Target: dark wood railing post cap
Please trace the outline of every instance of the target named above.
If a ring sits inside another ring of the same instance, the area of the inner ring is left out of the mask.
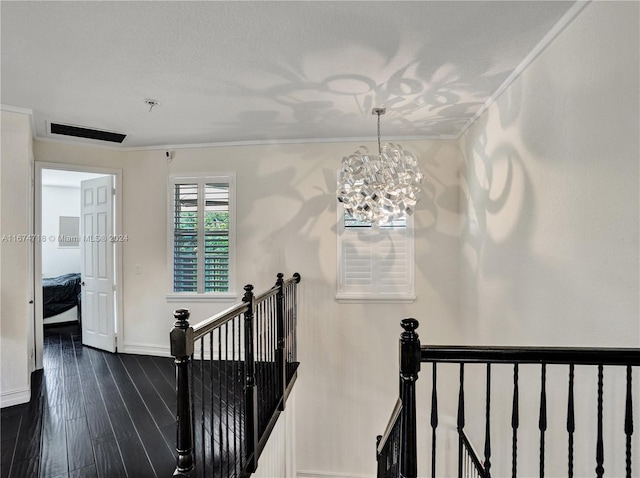
[[[254,288],[253,285],[249,284],[245,285],[243,289],[244,289],[245,293],[242,300],[243,302],[247,302],[249,301],[252,294],[253,288]]]
[[[174,325],[177,327],[181,327],[185,328],[188,327],[188,320],[190,317],[190,310],[188,309],[181,309],[183,308],[175,310],[173,314],[176,321]],[[186,321],[186,325],[185,327],[185,323]]]
[[[299,283],[301,280],[301,275],[297,272],[293,274],[294,280],[295,278],[296,283]]]
[[[419,336],[415,331],[419,326],[419,322],[415,319],[411,318],[406,318],[401,321],[401,325],[404,330],[401,334],[400,339],[400,373],[403,378],[413,380],[417,380],[420,369],[420,354],[421,356]]]
[[[174,317],[176,320],[173,328],[170,333],[170,338],[171,354],[173,357],[180,358],[191,356],[194,350],[193,335],[193,330],[188,321],[191,312],[187,309],[178,309],[174,311]]]
[[[414,331],[419,327],[419,323],[416,319],[412,318],[406,318],[401,321],[401,325],[405,332],[402,334],[404,335],[406,334],[411,335],[415,334],[417,336]]]

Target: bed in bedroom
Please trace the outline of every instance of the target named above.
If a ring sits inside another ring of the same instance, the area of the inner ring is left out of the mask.
[[[79,273],[68,273],[54,278],[42,278],[43,294],[43,310],[44,324],[67,322],[76,320],[81,324],[81,277]]]

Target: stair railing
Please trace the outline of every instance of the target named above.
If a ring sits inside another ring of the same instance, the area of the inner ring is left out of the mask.
[[[170,333],[171,353],[175,359],[176,375],[176,447],[177,455],[174,477],[208,476],[233,477],[247,477],[256,470],[258,460],[297,377],[297,285],[301,280],[297,273],[285,281],[282,274],[278,274],[276,284],[270,289],[256,296],[251,285],[245,285],[243,301],[194,326],[190,326],[188,309],[178,309],[173,313],[176,321]]]
[[[397,401],[390,419],[384,434],[377,437],[376,457],[377,461],[377,478],[395,478],[399,477],[400,467],[401,421],[400,417],[402,410],[402,401],[399,397]]]
[[[458,477],[491,478],[492,461],[491,426],[491,373],[493,364],[505,364],[513,366],[513,388],[511,414],[511,477],[516,478],[518,471],[518,434],[520,418],[519,387],[519,364],[538,364],[540,368],[540,392],[538,416],[539,448],[539,477],[544,478],[545,472],[547,417],[547,365],[566,365],[568,374],[567,413],[567,477],[574,478],[574,434],[576,426],[575,416],[574,377],[575,366],[597,366],[596,448],[593,464],[596,478],[604,478],[604,423],[603,419],[604,399],[604,367],[622,367],[626,368],[624,423],[619,432],[624,437],[625,445],[619,456],[624,454],[625,478],[632,478],[632,454],[633,414],[632,368],[640,366],[640,349],[518,347],[421,346],[416,331],[419,323],[413,319],[406,319],[401,322],[403,330],[400,340],[400,371],[401,393],[386,434],[377,438],[378,478],[417,478],[415,387],[421,363],[432,363],[431,432],[431,477],[436,477],[436,459],[438,415],[437,365],[441,363],[454,363],[459,365],[457,428],[459,438],[458,461]],[[478,457],[465,432],[465,364],[481,364],[485,366],[486,382],[484,397],[485,430],[483,456]],[[400,429],[398,441],[395,437],[396,429]],[[508,448],[501,444],[499,452]]]

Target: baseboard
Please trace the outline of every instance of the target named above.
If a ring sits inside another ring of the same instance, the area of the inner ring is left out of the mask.
[[[359,475],[346,473],[328,472],[302,471],[297,471],[297,478],[373,478],[373,476],[367,475]]]
[[[147,355],[165,357],[172,357],[170,351],[170,347],[165,347],[156,345],[137,343],[133,343],[125,342],[122,347],[118,347],[118,352],[123,353],[139,355]],[[217,348],[214,351],[214,359],[220,357],[224,360],[243,360],[243,356],[241,356],[240,351],[236,350],[235,354],[229,353],[223,351],[221,355]],[[205,360],[210,360],[211,356],[211,352],[206,348],[203,358],[201,354],[198,343],[194,351],[194,359],[198,360],[202,358]],[[255,358],[259,361],[259,356]]]
[[[4,408],[29,402],[31,394],[30,392],[30,388],[21,389],[7,392],[0,393],[0,408]]]
[[[170,347],[165,347],[154,345],[135,343],[124,343],[122,349],[119,349],[118,352],[123,353],[139,355],[147,355],[165,357],[171,357],[170,351]]]

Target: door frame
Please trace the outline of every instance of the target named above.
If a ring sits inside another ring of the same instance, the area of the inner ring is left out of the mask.
[[[35,184],[33,201],[34,221],[34,237],[39,238],[42,233],[42,169],[50,169],[110,175],[115,176],[114,230],[114,234],[118,235],[122,234],[122,169],[106,168],[75,164],[35,161]],[[43,295],[41,284],[42,272],[42,249],[39,241],[33,240],[33,253],[34,259],[32,272],[33,276],[31,281],[34,285],[34,339],[35,351],[33,365],[35,369],[43,369],[43,311],[42,307]],[[115,291],[116,301],[114,308],[116,317],[115,328],[117,343],[124,344],[124,337],[122,269],[122,242],[115,242],[114,253],[114,278],[116,287]]]

